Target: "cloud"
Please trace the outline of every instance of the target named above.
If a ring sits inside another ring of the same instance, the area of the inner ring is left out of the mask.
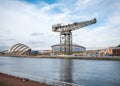
[[[9,49],[10,45],[10,43],[14,43],[15,41],[15,39],[9,38],[2,38],[5,36],[0,36],[0,52],[1,50],[5,50]]]
[[[37,41],[29,41],[30,44],[44,44],[44,41],[39,41],[35,40]]]
[[[41,33],[32,33],[31,36],[43,36],[45,34]]]
[[[36,41],[31,40],[33,41],[29,41],[28,45],[33,49],[38,49],[36,50],[41,49],[39,50],[44,49],[49,49],[47,48],[51,46],[48,46],[46,42],[42,41],[43,40],[39,41],[35,40]]]
[[[75,39],[76,41],[74,42],[81,43],[81,45],[83,45],[87,47],[87,49],[97,49],[106,48],[110,46],[117,46],[120,42],[120,38],[119,36],[120,32],[120,28],[119,24],[120,20],[120,17],[116,16],[114,17],[113,17],[109,19],[107,24],[99,27],[97,27],[92,30],[85,29],[81,29],[81,31],[79,31],[79,36],[75,37]]]
[[[8,49],[8,46],[6,46],[2,45],[1,47],[0,45],[0,51],[3,51]]]
[[[0,19],[0,42],[6,46],[11,46],[18,42],[21,43],[25,44],[34,49],[40,48],[45,49],[50,49],[50,46],[54,44],[59,43],[59,37],[60,33],[52,32],[52,25],[57,23],[61,23],[66,24],[76,22],[83,21],[91,19],[94,17],[98,18],[97,19],[97,23],[79,30],[73,31],[73,42],[84,46],[89,49],[93,49],[102,48],[110,46],[116,46],[120,43],[119,38],[120,30],[120,15],[119,17],[120,12],[119,11],[120,9],[118,0],[105,0],[107,1],[101,0],[83,0],[85,1],[77,0],[71,0],[67,1],[61,0],[57,1],[56,3],[48,4],[44,1],[36,4],[30,4],[20,0],[3,0],[1,1],[0,2],[0,10],[1,14]]]

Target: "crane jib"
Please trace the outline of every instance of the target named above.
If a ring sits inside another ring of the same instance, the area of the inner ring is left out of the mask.
[[[95,23],[96,23],[96,18],[94,18],[94,19],[86,21],[80,22],[75,22],[72,24],[65,25],[59,24],[52,25],[52,30],[55,32],[68,31],[72,31],[86,26],[91,25]]]

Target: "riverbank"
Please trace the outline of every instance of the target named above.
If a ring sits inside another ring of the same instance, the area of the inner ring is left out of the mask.
[[[34,56],[22,55],[18,56],[20,55],[0,55],[3,56],[16,57],[21,57],[34,58],[49,58],[62,59],[77,59],[90,60],[120,60],[120,56],[104,56],[100,57],[94,56],[90,57],[92,56],[80,56],[66,55],[52,55],[54,56],[46,55]]]
[[[26,79],[24,79],[16,77],[9,75],[1,73],[0,74],[0,86],[47,86],[49,85],[39,83],[37,82]]]

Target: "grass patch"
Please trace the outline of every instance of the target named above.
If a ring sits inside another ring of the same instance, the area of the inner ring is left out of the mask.
[[[3,86],[2,82],[1,84],[0,82],[0,86]]]

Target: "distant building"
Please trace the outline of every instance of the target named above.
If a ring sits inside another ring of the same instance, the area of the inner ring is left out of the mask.
[[[3,50],[5,51],[0,51],[0,55],[7,55],[8,54],[8,50]]]
[[[118,47],[109,47],[109,54],[113,55],[114,56],[120,56],[120,45],[116,46]]]
[[[52,52],[52,50],[39,50],[38,53],[39,51],[39,55],[50,55]]]
[[[100,56],[98,55],[100,50],[87,50],[86,53],[87,56]]]
[[[86,50],[86,48],[82,46],[75,44],[73,44],[72,47],[72,51],[73,53],[78,52],[85,52]],[[60,53],[60,44],[55,44],[57,45],[53,45],[51,46],[52,48],[53,53]],[[64,51],[63,47],[62,50],[63,51]]]
[[[115,47],[111,47],[104,49],[99,50],[100,57],[101,56],[110,56],[108,55],[113,56],[120,56],[120,45],[119,45]]]
[[[29,55],[31,53],[31,49],[26,45],[19,43],[14,45],[8,50],[8,54],[11,55]]]
[[[39,51],[35,50],[32,50],[30,54],[35,56],[39,54]]]
[[[107,48],[103,49],[100,49],[99,52],[100,57],[101,56],[105,56],[109,54],[109,49]]]

